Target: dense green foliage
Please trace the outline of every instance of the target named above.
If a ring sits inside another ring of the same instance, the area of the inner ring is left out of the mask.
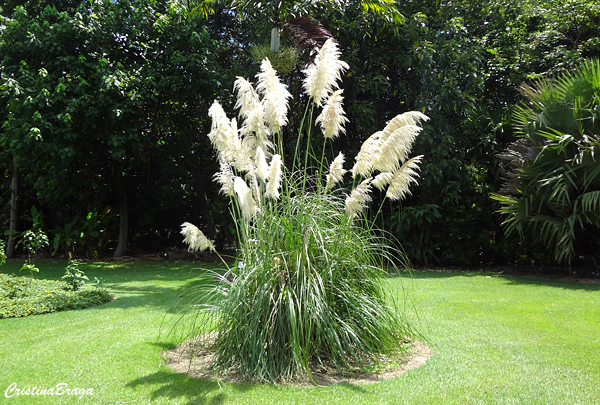
[[[513,262],[521,258],[542,260],[546,255],[534,244],[504,237],[495,213],[496,205],[487,196],[500,187],[496,155],[506,143],[514,140],[511,122],[513,105],[519,100],[518,86],[532,78],[550,76],[579,65],[585,58],[598,54],[600,8],[588,1],[513,2],[509,1],[459,2],[408,2],[398,5],[407,19],[401,28],[391,26],[378,19],[362,17],[358,9],[348,8],[342,13],[325,16],[324,23],[348,50],[352,76],[345,79],[346,94],[350,112],[359,125],[348,135],[364,139],[375,121],[388,119],[398,106],[410,110],[422,110],[432,118],[417,143],[416,152],[425,156],[420,185],[413,198],[398,205],[384,216],[386,228],[394,232],[414,263],[470,265],[483,262]]]
[[[187,21],[182,10],[167,1],[85,3],[60,11],[51,5],[35,11],[19,7],[5,12],[0,50],[3,99],[8,107],[3,111],[1,140],[4,154],[15,156],[27,188],[31,187],[37,195],[36,203],[46,214],[46,227],[55,227],[53,247],[69,249],[78,254],[106,253],[107,244],[115,239],[116,213],[120,218],[120,240],[127,246],[128,212],[137,224],[151,222],[165,215],[174,204],[181,205],[193,190],[199,197],[204,197],[203,182],[211,174],[199,175],[184,168],[187,161],[197,161],[196,145],[202,151],[202,143],[195,139],[201,125],[198,108],[206,106],[208,96],[213,96],[220,76],[215,59],[215,44],[206,31],[192,20]],[[181,187],[189,182],[189,190]]]
[[[27,277],[18,277],[0,273],[0,318],[24,317],[32,315],[46,314],[61,311],[81,309],[109,302],[113,299],[113,294],[107,290],[102,288],[73,289],[70,284],[56,280],[34,279]]]
[[[108,254],[116,247],[121,228],[130,225],[129,248],[155,249],[177,244],[176,229],[183,220],[197,217],[209,236],[220,243],[233,240],[226,200],[220,198],[210,180],[216,169],[203,136],[207,131],[205,110],[216,96],[229,112],[234,110],[230,89],[237,74],[250,79],[258,69],[250,54],[252,46],[267,43],[273,15],[230,12],[226,2],[210,2],[215,14],[189,13],[198,2],[139,1],[89,2],[58,0],[50,2],[4,2],[0,27],[0,87],[6,108],[1,110],[0,193],[2,229],[8,229],[10,186],[15,156],[19,174],[19,230],[31,228],[30,206],[42,210],[53,250],[91,256]],[[351,69],[342,86],[351,125],[335,146],[352,156],[362,141],[396,113],[409,110],[423,111],[432,118],[415,151],[425,156],[419,189],[411,199],[388,207],[379,218],[383,227],[396,235],[414,264],[528,263],[548,257],[542,244],[503,235],[496,204],[488,195],[502,187],[495,156],[516,139],[511,123],[513,108],[521,99],[519,87],[536,79],[552,77],[580,66],[585,59],[600,56],[600,5],[591,0],[486,0],[475,3],[466,1],[409,1],[396,2],[404,23],[400,24],[364,10],[364,4],[390,3],[351,1],[342,8],[315,5],[300,11],[294,1],[294,16],[307,13],[337,37]],[[300,69],[307,55],[302,55],[299,66],[283,78],[292,90],[300,88]],[[303,101],[298,100],[289,120],[301,120]],[[283,135],[293,141],[296,134],[287,132]],[[282,44],[291,42],[282,35]]]
[[[402,343],[414,334],[403,315],[396,313],[386,298],[382,254],[391,256],[385,241],[374,237],[359,226],[348,222],[343,212],[343,203],[334,199],[322,199],[310,194],[294,198],[282,197],[281,206],[260,230],[252,229],[248,235],[255,246],[246,246],[241,253],[241,261],[218,280],[222,282],[207,295],[209,312],[195,313],[196,307],[189,308],[199,319],[193,323],[196,333],[207,331],[207,325],[214,325],[217,336],[214,343],[215,359],[213,366],[217,371],[236,371],[242,378],[256,381],[281,382],[314,378],[311,374],[321,367],[332,367],[339,371],[350,372],[377,366],[383,354],[401,360],[409,346]]]

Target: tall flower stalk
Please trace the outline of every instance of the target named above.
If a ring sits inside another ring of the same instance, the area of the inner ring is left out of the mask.
[[[383,269],[386,263],[395,262],[397,255],[373,229],[362,214],[370,202],[373,187],[386,191],[390,200],[400,199],[410,193],[409,186],[416,182],[421,156],[409,159],[410,149],[421,128],[418,124],[428,118],[417,112],[400,114],[389,122],[384,129],[368,138],[356,158],[351,173],[357,186],[350,190],[344,188],[346,174],[345,157],[340,153],[329,165],[325,153],[327,142],[345,133],[341,78],[348,65],[339,59],[340,53],[335,40],[328,40],[311,66],[305,72],[304,90],[310,99],[299,134],[306,128],[306,148],[300,152],[298,142],[291,165],[286,165],[282,154],[281,131],[287,124],[288,101],[291,96],[267,60],[262,63],[256,86],[241,77],[236,82],[240,125],[233,119],[228,119],[217,101],[208,112],[214,123],[209,136],[220,163],[220,170],[215,176],[223,194],[230,196],[232,214],[238,225],[239,248],[237,265],[228,268],[219,285],[209,290],[205,301],[206,309],[201,327],[215,329],[214,348],[216,352],[212,366],[218,371],[235,371],[249,379],[274,382],[310,377],[313,366],[326,363],[344,371],[377,363],[380,355],[402,352],[402,341],[411,335],[410,328],[390,303],[382,285]],[[312,127],[320,127],[323,137],[322,155],[316,170],[308,167],[308,155],[314,156],[310,142]],[[183,232],[191,249],[215,249],[192,224],[185,223]],[[320,112],[314,122],[312,117],[315,109]]]

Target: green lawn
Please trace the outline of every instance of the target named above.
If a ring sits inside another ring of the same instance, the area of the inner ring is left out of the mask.
[[[433,356],[426,364],[395,379],[368,386],[341,384],[320,388],[238,385],[197,380],[173,372],[161,364],[161,352],[165,346],[157,337],[164,317],[201,270],[199,264],[137,263],[88,263],[81,267],[90,278],[102,278],[118,297],[117,301],[89,309],[22,318],[0,320],[0,403],[46,404],[51,403],[138,404],[289,404],[571,404],[600,404],[600,285],[481,273],[416,272],[412,275],[388,279],[393,292],[408,291],[412,300],[399,297],[409,308],[418,307],[418,318],[411,308],[408,315],[433,347]],[[93,389],[93,396],[74,397],[24,396],[4,398],[5,391],[13,382],[20,388],[34,387],[49,388],[65,382],[69,388]],[[39,278],[60,279],[67,262],[39,262]],[[8,262],[0,271],[7,273],[18,272],[22,262]]]

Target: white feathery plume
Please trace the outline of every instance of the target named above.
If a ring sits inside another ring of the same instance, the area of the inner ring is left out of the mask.
[[[273,156],[270,167],[269,172],[268,182],[266,187],[265,198],[278,199],[279,197],[279,191],[281,179],[282,171],[282,160],[280,155],[278,154]]]
[[[370,184],[373,179],[369,178],[362,181],[351,193],[345,200],[345,211],[348,216],[352,218],[356,217],[367,205],[372,199],[370,195]]]
[[[400,164],[407,160],[414,141],[423,128],[413,125],[405,125],[398,128],[392,133],[384,131],[381,139],[380,152],[377,157],[373,162],[373,168],[382,172],[388,171],[393,172],[397,170]]]
[[[330,166],[329,173],[326,179],[326,189],[328,190],[332,188],[343,179],[344,174],[347,172],[343,167],[345,159],[344,155],[340,152],[334,160]]]
[[[224,135],[223,127],[230,127],[230,122],[220,104],[215,100],[209,109],[208,114],[212,121],[211,124],[211,130],[208,135],[209,139],[218,152],[220,152],[220,146],[222,146],[222,139]]]
[[[401,127],[405,125],[419,125],[422,121],[425,122],[429,120],[429,117],[424,114],[417,111],[409,111],[398,115],[388,122],[384,130],[391,133]]]
[[[415,111],[411,111],[399,115],[390,121],[383,130],[375,133],[365,141],[356,157],[356,162],[352,170],[353,177],[360,175],[365,177],[368,176],[375,170],[382,172],[396,172],[401,163],[407,159],[415,139],[423,128],[416,125],[417,123],[430,119],[425,115]]]
[[[383,131],[378,131],[370,136],[363,144],[355,159],[355,164],[351,170],[353,178],[354,178],[358,175],[365,177],[369,176],[373,169],[373,164],[380,152],[380,139],[383,134]]]
[[[235,157],[234,166],[239,172],[246,173],[254,173],[255,167],[253,160],[256,152],[256,137],[252,135],[253,136],[247,136],[241,140],[239,148],[236,151]]]
[[[258,161],[256,160],[257,152],[258,148],[261,148],[265,159],[266,159],[268,155],[265,148],[272,148],[272,144],[268,141],[266,145],[265,144],[261,144],[260,140],[254,135],[251,135],[244,137],[241,143],[242,149],[240,152],[240,159],[244,159],[243,161],[243,165],[245,169],[241,171],[248,173],[256,173]]]
[[[224,120],[229,124],[229,120],[226,115],[222,107],[219,102],[215,100],[209,109],[208,113],[212,120],[211,129],[212,131],[219,127],[220,123]],[[209,133],[209,137],[211,136]]]
[[[286,86],[279,81],[276,71],[272,67],[268,59],[264,59],[261,64],[261,72],[257,73],[258,82],[256,90],[263,98],[262,102],[265,113],[265,119],[269,126],[271,133],[279,132],[280,128],[287,124],[288,99],[292,97],[288,91]]]
[[[376,188],[381,191],[389,184],[393,177],[393,173],[388,172],[384,172],[379,174],[373,179],[372,184]]]
[[[398,169],[391,180],[386,196],[392,200],[398,200],[403,199],[406,195],[410,195],[411,193],[409,188],[412,183],[417,183],[416,179],[419,175],[416,170],[419,170],[419,164],[423,156],[421,155],[412,158],[405,162],[400,169]]]
[[[259,146],[257,146],[256,151],[255,158],[256,174],[262,181],[266,181],[269,175],[269,169],[263,149]]]
[[[219,103],[215,101],[209,110],[209,115],[212,119],[212,128],[208,136],[211,142],[217,151],[219,160],[225,160],[231,163],[235,162],[238,151],[241,147],[241,142],[238,136],[237,123],[235,119],[229,120]]]
[[[341,53],[337,47],[337,43],[333,38],[329,38],[318,52],[313,64],[303,71],[306,76],[303,82],[305,93],[312,97],[314,101],[317,105],[322,106],[322,101],[332,92],[339,87],[337,81],[341,79],[341,75],[343,71],[349,69],[349,65],[339,59]]]
[[[236,109],[239,109],[239,115],[244,118],[247,118],[250,113],[257,108],[261,106],[260,100],[258,94],[254,89],[251,82],[243,78],[238,76],[234,84],[234,91],[237,91],[237,100],[235,106]]]
[[[373,168],[382,172],[388,171],[393,173],[399,168],[400,164],[404,163],[407,159],[413,144],[422,129],[418,124],[429,119],[427,116],[417,111],[410,111],[398,115],[388,122],[382,132],[381,140],[380,153],[373,162]]]
[[[258,211],[260,211],[261,199],[261,194],[259,185],[257,177],[253,174],[251,175],[250,176],[250,187],[251,185],[252,194],[257,205]]]
[[[215,181],[221,185],[220,193],[222,193],[227,196],[233,197],[235,195],[234,186],[234,176],[230,166],[225,160],[219,160],[220,167],[220,171],[216,173],[213,177]]]
[[[204,235],[202,231],[192,224],[188,222],[184,222],[181,226],[182,226],[181,234],[185,236],[184,243],[189,244],[188,250],[193,252],[194,251],[203,251],[208,249],[212,252],[216,250],[212,242]]]
[[[242,178],[236,176],[234,180],[234,189],[238,197],[238,201],[244,218],[249,219],[253,217],[256,213],[257,209],[251,190],[246,183]]]
[[[259,96],[249,81],[241,77],[237,77],[234,86],[234,90],[237,90],[237,101],[235,107],[239,109],[239,116],[243,118],[244,123],[240,131],[242,136],[247,136],[253,134],[263,142],[268,142],[268,129],[265,125],[265,114],[264,107],[260,100]]]
[[[316,124],[320,124],[323,134],[326,139],[331,138],[336,138],[341,133],[345,133],[345,128],[342,126],[349,120],[345,117],[345,113],[342,106],[343,97],[342,96],[343,90],[340,89],[335,91],[334,93],[330,95],[321,113],[316,120]]]

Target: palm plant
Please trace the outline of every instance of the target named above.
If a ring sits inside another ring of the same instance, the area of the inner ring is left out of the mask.
[[[534,87],[523,86],[522,92],[528,100],[516,108],[514,117],[515,125],[521,137],[497,157],[508,167],[505,183],[500,193],[492,196],[502,204],[500,211],[506,218],[504,222],[506,233],[517,232],[522,238],[526,231],[532,232],[554,250],[555,261],[569,263],[578,254],[576,240],[585,234],[586,242],[595,246],[595,253],[600,247],[600,102],[600,61],[594,60],[586,63],[573,73],[567,73],[555,80],[539,80]]]
[[[421,128],[418,124],[428,118],[417,111],[400,114],[366,140],[351,171],[355,183],[350,191],[338,187],[347,172],[344,168],[344,155],[339,153],[329,166],[325,153],[331,139],[344,133],[345,116],[338,82],[347,65],[340,60],[336,42],[330,38],[322,47],[311,66],[305,70],[304,89],[310,100],[299,132],[308,138],[303,152],[298,143],[292,162],[284,162],[278,151],[283,150],[281,128],[287,124],[288,92],[267,60],[263,61],[256,86],[241,77],[236,82],[240,123],[228,118],[217,101],[208,111],[213,123],[209,137],[216,150],[221,169],[215,176],[222,192],[230,197],[240,243],[237,265],[227,269],[217,286],[209,284],[197,308],[207,309],[193,323],[193,335],[213,328],[215,356],[212,366],[219,371],[237,370],[243,378],[274,382],[310,376],[315,366],[331,365],[341,372],[378,363],[380,355],[401,354],[404,348],[403,340],[412,335],[411,329],[390,303],[381,282],[386,264],[398,262],[398,253],[388,246],[384,237],[373,232],[372,225],[363,216],[373,186],[386,192],[386,197],[395,200],[403,198],[416,180],[420,156],[409,158],[410,149]],[[182,231],[191,250],[215,249],[212,244],[194,225],[185,222]],[[311,143],[310,130],[318,126],[323,134],[322,146]],[[310,168],[308,156],[318,164]],[[313,121],[313,110],[321,111]]]

